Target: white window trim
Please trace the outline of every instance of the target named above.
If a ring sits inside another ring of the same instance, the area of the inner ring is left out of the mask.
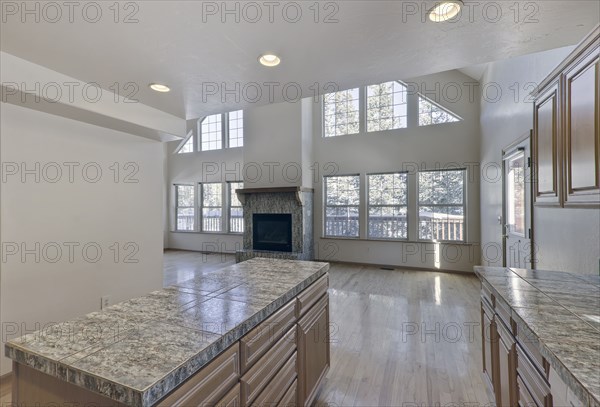
[[[366,221],[366,234],[367,240],[378,240],[401,241],[409,241],[410,225],[409,206],[410,200],[409,175],[408,171],[392,171],[390,172],[383,172],[367,173],[366,176]],[[369,227],[369,218],[370,208],[375,207],[399,207],[397,206],[406,207],[406,214],[407,232],[405,238],[385,238],[371,237]],[[369,178],[370,175],[386,175],[390,174],[406,174],[406,205],[370,205],[369,200],[370,187]]]
[[[416,201],[417,233],[416,237],[418,242],[429,242],[452,243],[468,243],[468,233],[467,192],[468,168],[443,168],[441,169],[424,169],[417,172],[417,177],[416,184],[417,190]],[[421,206],[438,207],[457,207],[461,205],[443,205],[425,204],[421,205],[419,197],[420,197],[420,189],[419,174],[423,172],[434,172],[437,171],[463,171],[463,201],[462,205],[463,209],[463,240],[451,240],[429,239],[424,239],[420,237],[419,228],[419,210]]]
[[[355,173],[353,174],[339,174],[327,176],[323,176],[323,212],[322,235],[325,238],[335,238],[355,240],[361,240],[361,235],[363,227],[361,220],[361,200],[362,195],[360,191],[362,182],[360,174]],[[358,205],[338,205],[334,206],[330,205],[327,205],[327,178],[338,178],[341,177],[359,177],[359,201]],[[355,207],[357,208],[358,216],[358,236],[331,235],[327,234],[326,226],[327,222],[327,217],[326,213],[328,207],[347,207],[345,208]]]
[[[445,124],[451,124],[460,122],[464,120],[462,117],[453,111],[445,107],[431,99],[420,93],[417,93],[417,121],[418,127],[422,127],[435,126]],[[419,102],[419,98],[422,98],[433,105],[441,109],[447,113],[457,118],[457,121],[453,122],[439,123],[434,123],[423,125],[418,124],[419,122],[420,111]]]
[[[179,233],[193,233],[197,231],[198,225],[197,197],[198,199],[197,189],[195,185],[191,183],[174,183],[173,186],[173,193],[174,199],[172,224],[171,231]],[[194,200],[192,209],[194,209],[194,229],[188,230],[178,229],[177,222],[178,216],[177,218],[178,208],[191,208],[187,206],[185,207],[180,207],[178,204],[178,186],[186,186],[194,188]]]
[[[186,136],[175,149],[173,154],[189,154],[187,153],[180,153],[181,150],[190,139],[191,137],[192,139],[193,149],[192,153],[197,151],[197,141],[195,137],[193,137],[193,130],[190,130]]]
[[[240,232],[236,232],[231,230],[231,208],[242,208],[243,212],[243,206],[232,206],[231,194],[236,193],[233,191],[231,191],[231,185],[235,183],[243,183],[243,181],[226,181],[226,185],[227,193],[226,191],[227,199],[226,203],[227,207],[227,221],[226,219],[227,227],[227,233],[237,235],[242,235],[245,231]],[[243,216],[242,219],[243,221]]]
[[[197,125],[197,137],[195,141],[194,140],[195,146],[194,151],[205,153],[227,149],[239,148],[243,148],[245,136],[246,118],[243,114],[242,123],[242,130],[244,134],[242,137],[242,146],[230,147],[229,132],[230,131],[229,124],[229,114],[239,110],[244,111],[243,109],[239,109],[230,112],[222,113],[217,113],[206,116],[198,120]],[[221,114],[221,147],[216,149],[208,150],[202,150],[202,124],[205,119],[210,116],[216,115],[217,114]]]

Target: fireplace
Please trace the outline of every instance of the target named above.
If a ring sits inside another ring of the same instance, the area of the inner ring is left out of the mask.
[[[263,250],[285,252],[292,252],[292,214],[259,214],[255,213],[253,216],[253,250]]]

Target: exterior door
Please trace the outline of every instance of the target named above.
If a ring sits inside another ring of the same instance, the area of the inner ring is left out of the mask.
[[[527,139],[505,150],[503,159],[504,175],[504,253],[505,267],[526,268],[534,268],[535,262],[532,240],[531,217],[531,173],[530,138]]]

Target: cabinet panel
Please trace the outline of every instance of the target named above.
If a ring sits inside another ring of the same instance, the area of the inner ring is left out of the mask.
[[[241,400],[242,406],[250,405],[254,400],[271,381],[280,369],[289,359],[296,349],[296,328],[292,327],[280,341],[276,344],[254,365],[243,375],[240,381],[241,385]]]
[[[565,115],[566,179],[566,204],[600,204],[600,129],[598,119],[600,106],[599,101],[600,64],[598,54],[600,47],[596,47],[590,55],[575,63],[571,66],[565,76]]]
[[[560,183],[560,156],[558,138],[560,127],[560,119],[559,108],[560,92],[559,79],[557,78],[536,100],[534,106],[533,156],[534,166],[534,178],[535,182],[534,197],[536,204],[545,204],[560,205],[560,193],[559,189]]]
[[[236,384],[240,374],[239,357],[239,345],[237,343],[224,352],[175,390],[158,404],[159,407],[186,406],[192,406],[201,405],[210,406],[216,403]]]
[[[246,372],[261,356],[265,354],[270,347],[277,342],[282,335],[296,322],[296,301],[293,300],[255,328],[240,340],[240,346],[241,364],[242,372]]]
[[[252,405],[257,407],[276,406],[281,402],[290,386],[296,379],[297,366],[296,365],[297,357],[296,353],[294,353],[273,379],[253,402]]]
[[[297,380],[295,380],[287,391],[283,398],[278,405],[278,407],[296,407],[297,391]]]
[[[308,406],[312,404],[322,380],[325,376],[330,366],[329,307],[328,296],[324,295],[319,301],[298,323],[298,406]]]
[[[315,282],[297,297],[297,314],[298,318],[305,314],[323,295],[327,293],[328,285],[328,275],[325,275]]]
[[[516,406],[518,398],[517,394],[516,371],[516,355],[515,342],[513,336],[503,322],[499,320],[497,323],[499,338],[498,348],[499,352],[499,389],[497,390],[500,399],[499,406]]]
[[[541,407],[551,407],[551,401],[552,399],[549,385],[541,373],[537,370],[523,351],[521,347],[517,345],[517,371],[520,378],[525,385],[536,404]]]
[[[240,387],[239,383],[229,392],[217,403],[215,407],[240,407]]]
[[[493,322],[493,312],[488,307],[484,299],[481,303],[482,333],[482,341],[483,363],[483,370],[489,386],[494,392],[494,377],[493,368],[494,370],[493,361],[494,358],[493,353],[493,346],[492,337],[495,337],[495,328]]]

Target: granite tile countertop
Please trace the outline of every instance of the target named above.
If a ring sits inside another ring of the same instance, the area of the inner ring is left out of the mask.
[[[542,354],[576,395],[587,405],[600,407],[600,276],[586,276],[563,272],[491,267],[475,267],[475,272],[497,298],[510,306],[513,320],[517,323],[518,329],[524,331],[527,337],[537,343]]]
[[[18,362],[128,405],[150,407],[282,306],[327,272],[329,267],[327,263],[256,258],[219,270],[203,272],[195,278],[155,292],[108,307],[105,311],[95,312],[70,321],[57,324],[8,342],[5,347],[6,356]]]

